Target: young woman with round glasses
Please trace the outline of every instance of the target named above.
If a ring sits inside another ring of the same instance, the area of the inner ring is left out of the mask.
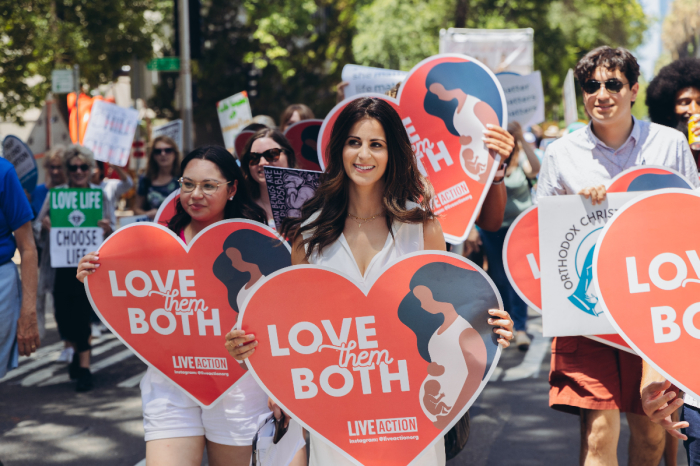
[[[180,152],[176,144],[170,137],[162,135],[155,138],[152,143],[145,176],[141,177],[139,181],[135,202],[134,210],[137,215],[147,215],[150,219],[154,218],[162,202],[174,191],[178,188],[178,176],[180,172]]]
[[[258,416],[269,412],[267,396],[250,376],[241,381],[218,403],[210,409],[203,410],[178,388],[150,367],[140,383],[142,398],[146,446],[146,461],[149,466],[200,466],[205,447],[209,464],[213,466],[248,466],[251,457],[253,437],[257,431]],[[220,220],[235,218],[247,219],[265,223],[265,211],[252,200],[242,173],[235,160],[223,147],[205,146],[192,151],[181,163],[182,170],[180,202],[176,206],[176,213],[167,226],[187,244],[201,231]],[[81,281],[98,270],[99,259],[95,253],[90,253],[81,260],[76,277]]]
[[[251,193],[255,201],[266,213],[268,223],[275,228],[264,172],[265,165],[287,168],[296,168],[296,163],[294,151],[289,142],[283,134],[277,130],[271,129],[262,129],[255,133],[246,144],[241,160],[241,167],[249,183]]]

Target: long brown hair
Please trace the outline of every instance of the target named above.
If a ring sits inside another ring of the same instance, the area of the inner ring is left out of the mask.
[[[161,135],[154,138],[150,145],[148,161],[147,164],[146,177],[152,181],[158,177],[159,171],[159,167],[155,159],[154,153],[155,145],[159,142],[166,143],[172,147],[175,155],[171,169],[171,176],[177,179],[180,174],[179,168],[180,168],[181,153],[175,141],[166,135]]]
[[[265,128],[257,131],[246,143],[242,156],[240,157],[241,163],[241,168],[248,184],[249,189],[253,199],[260,199],[260,186],[251,178],[250,169],[251,154],[252,146],[255,140],[266,138],[270,138],[278,144],[286,155],[288,164],[288,168],[296,168],[296,160],[294,150],[285,136],[278,130],[269,128]]]
[[[366,118],[376,119],[385,130],[388,153],[388,161],[384,177],[385,184],[383,202],[387,227],[393,236],[392,223],[396,221],[403,223],[423,223],[436,217],[431,208],[433,190],[428,180],[419,172],[412,147],[399,115],[386,101],[375,98],[362,98],[351,102],[341,111],[333,127],[329,144],[326,149],[327,166],[315,195],[303,205],[301,217],[285,219],[281,229],[282,235],[294,240],[305,232],[311,232],[311,236],[303,240],[301,244],[307,246],[306,253],[307,260],[314,251],[319,253],[338,239],[344,228],[348,210],[348,195],[350,180],[345,171],[343,161],[343,150],[350,130],[356,122]],[[408,202],[420,204],[413,208],[406,207]],[[308,221],[315,213],[319,214],[314,220]]]
[[[303,104],[292,104],[287,107],[283,112],[280,117],[280,131],[284,132],[284,131],[289,125],[288,123],[295,111],[299,114],[301,121],[315,118],[313,111],[307,106]]]

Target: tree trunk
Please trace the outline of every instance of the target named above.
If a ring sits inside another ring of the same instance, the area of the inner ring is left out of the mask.
[[[462,28],[466,27],[466,22],[469,11],[470,4],[470,0],[456,0],[455,17],[455,28]]]

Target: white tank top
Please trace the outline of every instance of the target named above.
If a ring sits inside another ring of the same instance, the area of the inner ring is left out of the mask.
[[[389,234],[383,248],[371,261],[363,277],[355,260],[348,243],[343,234],[335,242],[328,246],[319,254],[314,252],[309,259],[310,264],[328,267],[342,272],[363,287],[375,282],[386,265],[402,256],[410,253],[424,250],[423,224],[403,224],[396,222],[393,227],[394,238]],[[309,466],[354,466],[351,462],[312,433],[310,433],[310,459]],[[434,446],[420,457],[412,466],[444,466],[446,462],[444,440],[442,437]],[[304,238],[311,236],[309,232],[304,234]],[[315,214],[307,222],[313,221]]]

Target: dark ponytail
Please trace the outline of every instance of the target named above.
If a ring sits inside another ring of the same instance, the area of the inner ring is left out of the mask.
[[[233,200],[228,201],[224,210],[224,219],[243,218],[266,224],[266,212],[252,200],[247,183],[233,156],[223,147],[210,145],[197,148],[188,154],[182,161],[180,173],[184,173],[185,169],[189,162],[195,159],[207,160],[215,164],[227,181],[237,181],[237,190]],[[191,222],[191,216],[185,211],[180,202],[176,202],[176,213],[168,223],[168,227],[177,234]]]

